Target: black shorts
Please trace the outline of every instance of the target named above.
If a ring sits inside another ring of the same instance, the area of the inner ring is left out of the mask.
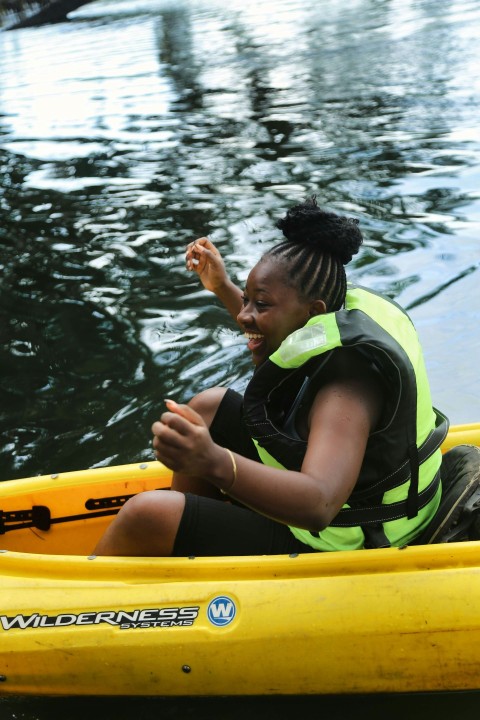
[[[296,539],[287,526],[257,513],[235,502],[226,502],[187,493],[184,512],[178,530],[172,555],[177,556],[201,556],[285,554],[296,553],[315,552],[311,547]],[[243,397],[229,388],[220,404],[210,429],[212,437],[216,443],[250,459],[260,462],[255,446],[244,423],[242,409]]]

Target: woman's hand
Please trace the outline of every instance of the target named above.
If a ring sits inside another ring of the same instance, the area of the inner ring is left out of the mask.
[[[205,288],[215,294],[223,304],[235,321],[242,306],[242,292],[231,280],[226,271],[223,259],[218,250],[208,238],[202,237],[188,245],[186,251],[186,266],[188,270],[196,272]]]
[[[179,404],[172,400],[166,400],[167,412],[163,413],[159,421],[155,422],[152,427],[155,458],[174,471],[187,475],[199,475],[206,478],[221,476],[228,467],[228,462],[225,458],[225,451],[214,443],[211,437],[207,426],[201,416],[188,405]]]
[[[229,280],[221,254],[213,244],[207,237],[202,237],[189,244],[186,250],[186,266],[188,270],[196,272],[205,289],[217,294],[226,284]]]

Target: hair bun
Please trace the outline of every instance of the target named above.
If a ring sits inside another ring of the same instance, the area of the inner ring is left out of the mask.
[[[363,241],[362,235],[358,225],[358,220],[322,210],[317,204],[316,196],[312,196],[303,203],[293,207],[287,212],[286,216],[277,222],[277,227],[281,230],[288,241],[292,243],[315,246],[319,251],[339,258],[344,265],[351,261],[353,255],[357,253]]]

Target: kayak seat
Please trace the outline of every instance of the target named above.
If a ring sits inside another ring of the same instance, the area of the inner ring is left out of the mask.
[[[480,448],[472,445],[460,445],[453,448],[443,456],[441,468],[442,494],[442,499],[438,509],[429,526],[412,544],[430,544],[445,543],[480,539]]]

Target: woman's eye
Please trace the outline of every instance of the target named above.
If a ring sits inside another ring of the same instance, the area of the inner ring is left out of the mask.
[[[268,304],[264,302],[256,300],[253,300],[252,302],[258,310],[262,310],[268,307]],[[242,301],[243,307],[245,307],[249,304],[250,300],[245,294],[241,297]]]

